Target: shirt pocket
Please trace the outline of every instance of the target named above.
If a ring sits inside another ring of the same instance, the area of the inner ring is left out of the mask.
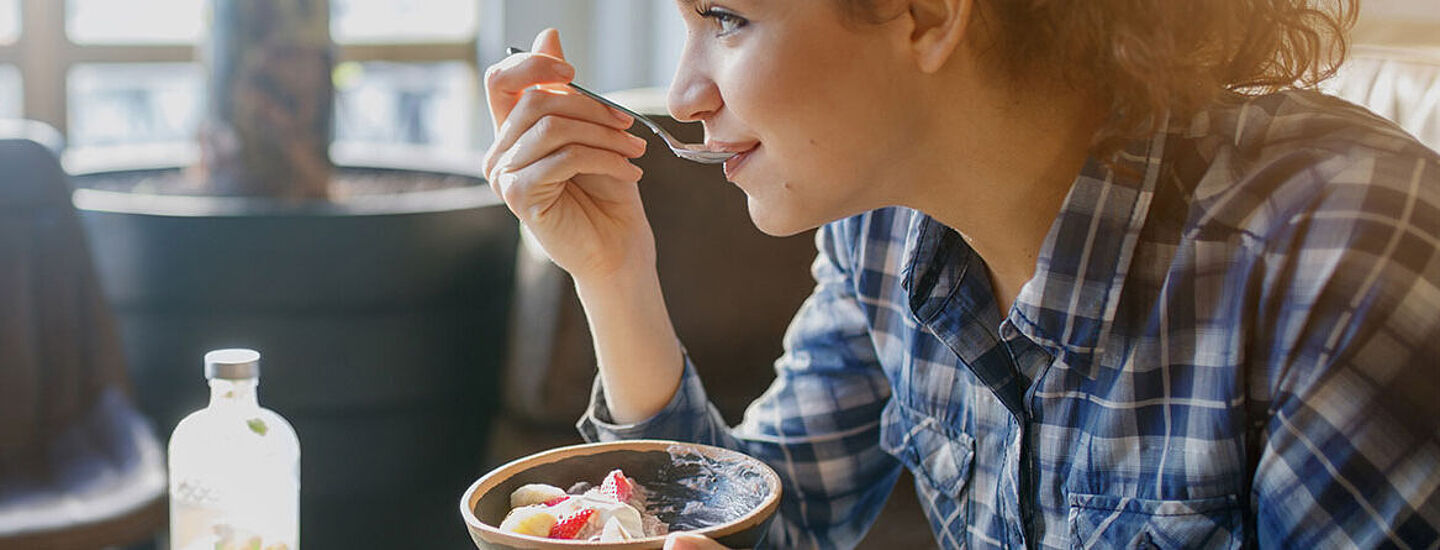
[[[969,482],[974,450],[974,441],[972,437],[941,422],[934,417],[917,412],[895,401],[891,401],[882,413],[881,448],[898,459],[936,490],[952,498],[958,499]]]
[[[1072,544],[1074,549],[1109,548],[1130,550],[1169,549],[1240,549],[1243,541],[1243,514],[1236,495],[1184,500],[1155,500],[1071,493],[1069,497],[1069,520]]]

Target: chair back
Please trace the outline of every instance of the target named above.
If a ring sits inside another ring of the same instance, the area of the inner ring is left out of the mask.
[[[1430,148],[1440,150],[1440,47],[1432,49],[1361,45],[1355,47],[1335,78],[1325,83],[1323,87],[1329,92],[1345,99],[1364,106],[1376,114],[1393,121]]]
[[[30,137],[0,138],[0,548],[93,548],[133,542],[163,526],[164,458],[158,439],[132,403],[123,354],[115,322],[103,297],[77,211],[72,206],[70,185],[53,149]]]

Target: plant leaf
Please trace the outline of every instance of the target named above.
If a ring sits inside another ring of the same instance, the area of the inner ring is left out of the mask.
[[[250,430],[262,436],[266,435],[268,431],[268,426],[262,419],[255,418],[247,420],[247,424]]]

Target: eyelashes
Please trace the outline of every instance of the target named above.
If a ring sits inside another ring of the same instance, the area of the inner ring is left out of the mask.
[[[697,5],[696,12],[700,17],[712,21],[717,28],[721,36],[733,33],[746,26],[749,21],[728,10],[713,5],[707,2]]]

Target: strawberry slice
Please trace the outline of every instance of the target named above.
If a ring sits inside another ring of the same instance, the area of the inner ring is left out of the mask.
[[[572,497],[568,496],[570,495],[564,496],[556,497],[552,499],[544,501],[543,505],[548,507],[552,507],[565,501]]]
[[[582,528],[595,513],[595,509],[585,508],[564,516],[559,519],[555,525],[551,527],[549,534],[549,538],[563,539],[574,539]]]
[[[633,486],[631,481],[622,474],[621,470],[617,469],[610,472],[603,481],[600,487],[599,492],[603,495],[610,497],[621,503],[627,503],[633,492]]]

